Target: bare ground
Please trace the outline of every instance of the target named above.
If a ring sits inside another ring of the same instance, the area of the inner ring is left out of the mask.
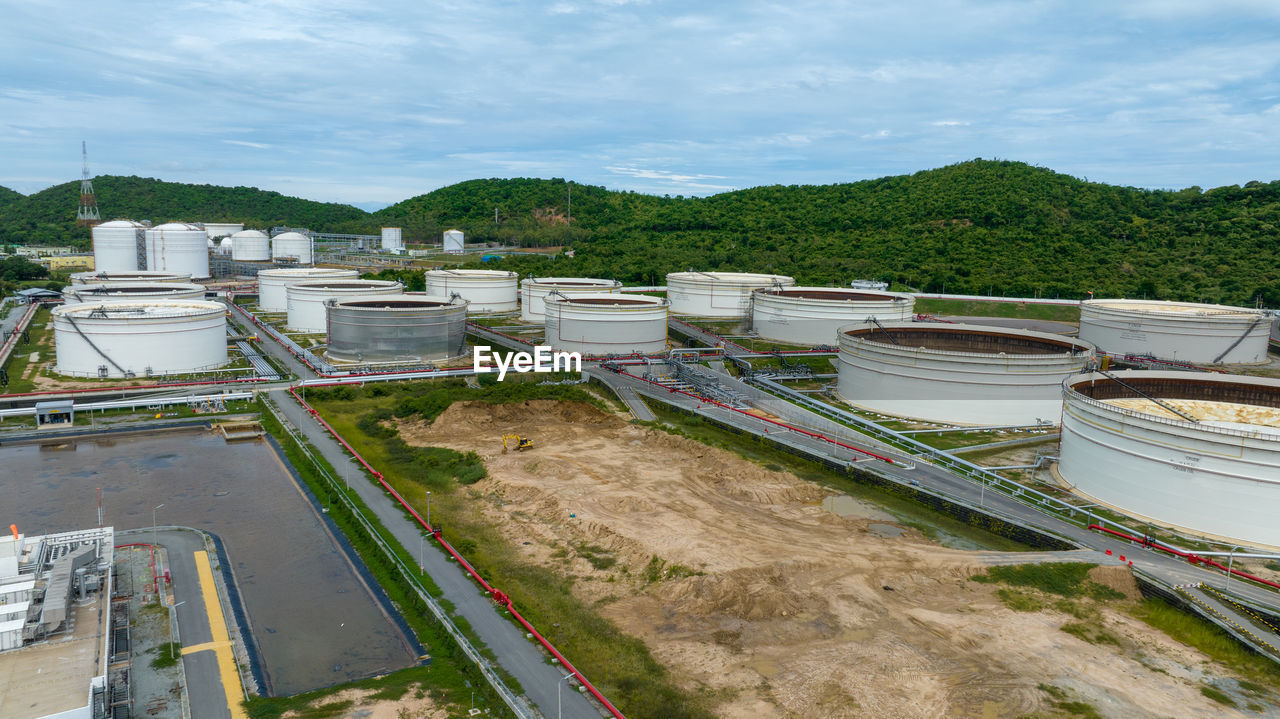
[[[1110,717],[1245,716],[1201,696],[1205,657],[1122,613],[1103,607],[1101,619],[1121,644],[1090,644],[1059,629],[1074,618],[1056,611],[1012,612],[996,596],[996,587],[966,579],[1001,553],[952,550],[930,542],[913,529],[885,532],[886,521],[875,507],[836,515],[820,506],[828,491],[785,472],[776,472],[700,443],[626,423],[582,403],[532,401],[519,404],[456,403],[432,424],[408,422],[399,427],[407,443],[478,451],[491,475],[473,487],[481,509],[529,560],[573,575],[575,591],[625,631],[643,639],[658,660],[695,690],[713,691],[724,699],[715,712],[722,717],[1017,717],[1051,710],[1038,684],[1056,685]],[[533,438],[534,450],[502,454],[500,436],[513,431]],[[1099,581],[1130,592],[1131,577],[1095,570]]]
[[[315,712],[338,719],[447,719],[452,715],[447,708],[442,708],[427,695],[419,696],[416,686],[411,688],[400,700],[374,699],[375,690],[350,689],[326,696],[311,703],[310,708]],[[300,716],[299,712],[291,711],[283,714],[281,719],[289,719]],[[345,707],[331,713],[324,713],[327,708]]]

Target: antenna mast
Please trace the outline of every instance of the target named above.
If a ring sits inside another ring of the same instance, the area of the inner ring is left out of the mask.
[[[79,206],[77,213],[77,225],[91,227],[101,222],[87,162],[87,150],[86,143],[82,140],[82,176]]]

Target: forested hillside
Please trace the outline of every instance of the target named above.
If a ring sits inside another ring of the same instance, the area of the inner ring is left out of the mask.
[[[103,220],[118,218],[149,219],[157,224],[170,221],[243,222],[252,227],[268,227],[282,224],[321,227],[354,221],[367,221],[367,213],[348,205],[316,202],[247,187],[225,187],[167,182],[133,176],[102,176],[93,179],[94,188]],[[80,183],[76,181],[54,186],[32,195],[6,201],[4,192],[0,192],[0,244],[68,244],[88,248],[89,230],[75,227],[75,211],[78,206]]]
[[[338,232],[376,232],[379,226],[403,226],[406,241],[437,241],[450,226],[465,230],[469,241],[508,241],[530,246],[564,245],[574,248],[576,257],[508,257],[501,265],[525,273],[614,277],[630,282],[660,283],[666,271],[691,269],[781,272],[813,284],[842,284],[853,278],[875,278],[930,291],[1080,297],[1087,293],[1250,304],[1260,297],[1270,306],[1280,306],[1280,181],[1206,190],[1154,191],[1089,182],[1017,162],[976,160],[911,175],[825,186],[767,186],[700,198],[663,197],[616,191],[553,179],[497,179],[468,181],[406,200],[369,215],[351,206],[311,202],[252,189],[186,185],[132,177],[103,177],[94,179],[104,217],[242,221],[257,227],[284,224]],[[0,192],[0,242],[62,242],[71,230],[79,183],[69,183],[7,203]]]

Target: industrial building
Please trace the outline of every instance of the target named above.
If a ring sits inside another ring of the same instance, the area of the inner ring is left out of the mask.
[[[448,297],[456,294],[469,301],[469,313],[512,312],[519,308],[517,282],[518,277],[515,272],[492,270],[459,270],[437,269],[425,271],[425,293],[429,295]]]
[[[205,296],[205,287],[199,284],[171,282],[112,282],[69,286],[63,289],[63,298],[68,303],[109,303],[139,300],[153,301],[160,300],[202,300]]]
[[[63,305],[52,310],[57,372],[69,376],[107,378],[123,378],[188,373],[220,367],[228,362],[225,306],[218,302],[187,300],[131,301]]]
[[[795,280],[787,276],[766,274],[725,272],[670,272],[666,277],[667,292],[671,313],[699,317],[733,319],[751,317],[751,294],[754,290],[773,287],[782,288],[795,286]]]
[[[842,328],[838,336],[838,395],[856,407],[892,415],[953,424],[986,425],[1033,425],[1044,422],[1057,423],[1061,413],[1061,381],[1079,372],[1095,358],[1094,346],[1080,340],[1054,334],[962,324],[868,322]]]
[[[650,296],[597,293],[564,295],[553,294],[545,296],[545,343],[556,350],[578,352],[584,355],[598,356],[611,354],[656,353],[666,351],[668,303],[664,298]]]
[[[103,283],[142,282],[190,283],[192,275],[176,272],[151,271],[145,270],[121,271],[112,271],[99,269],[94,271],[71,274],[72,285],[98,284]]]
[[[327,313],[330,302],[363,295],[400,295],[403,291],[403,284],[392,281],[349,279],[326,279],[294,283],[286,286],[286,297],[287,311],[286,328],[296,332],[323,333],[327,331]]]
[[[1158,371],[1124,371],[1113,373],[1092,373],[1069,378],[1063,384],[1063,413],[1058,479],[1071,490],[1139,519],[1231,542],[1280,549],[1280,423],[1280,380],[1232,375]]]
[[[368,295],[343,298],[335,301],[327,308],[327,355],[331,360],[364,363],[402,363],[440,360],[463,355],[466,350],[466,327],[467,301],[462,299],[414,294],[397,295]]]
[[[174,222],[164,224],[144,230],[146,269],[181,273],[185,273],[196,279],[208,279],[210,275],[207,243],[209,239],[204,229],[198,225]]]
[[[244,227],[243,223],[216,223],[206,222],[201,224],[206,232],[207,237],[211,240],[217,240],[220,238],[233,235],[242,231]]]
[[[258,300],[258,310],[264,312],[285,312],[288,308],[286,288],[291,285],[303,282],[322,280],[356,280],[360,274],[355,270],[320,268],[285,268],[262,270],[257,274],[259,291]]]
[[[840,327],[874,318],[882,322],[910,321],[914,315],[914,297],[904,294],[837,288],[809,287],[771,288],[754,290],[751,301],[753,329],[761,338],[801,345],[834,345]]]
[[[1081,305],[1080,337],[1110,354],[1148,355],[1160,359],[1191,363],[1257,364],[1267,361],[1269,322],[1268,314],[1261,310],[1209,304],[1116,299],[1085,300]]]
[[[107,666],[110,653],[109,611],[114,534],[110,527],[29,537],[12,528],[12,534],[0,537],[0,719],[90,719],[104,715]]]
[[[562,296],[572,296],[576,294],[618,293],[621,288],[621,282],[614,280],[586,278],[543,277],[545,278],[527,278],[520,283],[521,317],[522,321],[540,323],[544,321],[544,299],[548,294],[555,293]]]

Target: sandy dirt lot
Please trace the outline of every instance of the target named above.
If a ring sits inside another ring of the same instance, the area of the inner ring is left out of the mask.
[[[452,715],[447,708],[442,708],[428,696],[417,696],[416,684],[400,700],[373,699],[374,690],[349,689],[312,702],[310,707],[320,715],[344,719],[447,719]],[[282,719],[289,719],[300,716],[299,712],[290,711],[282,715]],[[323,713],[333,707],[343,707],[329,713]]]
[[[724,699],[715,712],[722,717],[1018,717],[1039,712],[1056,717],[1040,684],[1055,685],[1109,717],[1245,716],[1207,700],[1199,690],[1211,670],[1200,655],[1121,613],[1103,608],[1102,620],[1121,645],[1091,644],[1059,629],[1075,618],[1055,611],[1016,613],[1003,606],[993,586],[967,580],[988,562],[1008,560],[996,552],[969,552],[941,547],[857,500],[840,502],[842,517],[822,507],[828,491],[787,473],[770,470],[694,441],[631,425],[582,403],[535,401],[510,405],[457,402],[432,424],[407,422],[399,428],[408,443],[477,451],[485,459],[491,477],[475,485],[483,510],[530,560],[576,576],[575,591],[630,634],[643,638],[657,659],[696,690],[714,691]],[[532,451],[501,453],[500,435],[521,432],[536,442]],[[1134,590],[1126,569],[1095,570],[1107,584]]]

